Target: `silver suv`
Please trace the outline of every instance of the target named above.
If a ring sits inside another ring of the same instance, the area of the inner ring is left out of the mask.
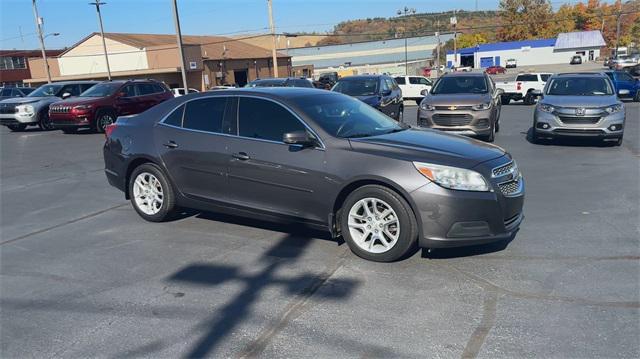
[[[532,140],[536,143],[545,138],[553,139],[559,137],[591,137],[615,142],[619,147],[622,143],[625,121],[625,108],[615,92],[615,88],[608,77],[604,74],[598,73],[564,73],[552,76],[548,81],[543,91],[535,94],[541,98],[535,109],[532,136]]]

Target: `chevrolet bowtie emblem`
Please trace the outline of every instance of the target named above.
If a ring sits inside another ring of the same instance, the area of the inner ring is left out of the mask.
[[[452,111],[456,110],[458,108],[455,106],[450,106],[448,109]]]

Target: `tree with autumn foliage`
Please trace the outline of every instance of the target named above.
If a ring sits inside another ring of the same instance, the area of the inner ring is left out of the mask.
[[[500,21],[501,27],[497,30],[496,37],[499,41],[514,41],[539,38],[547,38],[553,31],[552,24],[549,20],[553,18],[553,14],[550,1],[546,0],[501,0],[499,5]]]

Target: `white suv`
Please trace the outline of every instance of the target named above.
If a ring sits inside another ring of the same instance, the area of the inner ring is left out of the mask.
[[[422,91],[425,90],[430,91],[432,87],[433,83],[428,78],[421,76],[398,76],[394,78],[397,83],[402,91],[403,100],[414,100],[419,105],[425,95],[422,95]]]

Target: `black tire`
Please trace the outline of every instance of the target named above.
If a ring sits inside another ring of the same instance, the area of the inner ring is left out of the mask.
[[[495,127],[495,131],[497,134],[500,130],[500,125],[499,118],[496,122]]]
[[[526,105],[530,105],[534,104],[534,100],[532,95],[529,93],[527,93],[524,98],[524,104]]]
[[[77,133],[77,128],[71,127],[73,128],[63,128],[61,129],[63,133],[68,134],[73,134]]]
[[[496,129],[496,125],[495,123],[491,126],[491,130],[490,134],[486,135],[480,137],[483,141],[491,143],[494,142],[495,138]]]
[[[55,129],[55,128],[49,117],[48,111],[43,111],[42,113],[41,111],[39,118],[38,125],[42,131],[50,131]]]
[[[11,124],[6,126],[7,127],[13,132],[21,132],[25,130],[27,126],[26,124]]]
[[[135,168],[131,174],[129,179],[128,188],[131,202],[133,207],[140,216],[147,221],[156,222],[162,222],[171,219],[174,214],[176,207],[176,200],[173,188],[161,168],[154,164],[150,163],[145,163]],[[163,196],[162,200],[162,204],[157,213],[153,214],[145,213],[137,204],[134,192],[134,183],[139,175],[144,174],[145,173],[153,175],[160,183]]]
[[[617,140],[617,141],[614,142],[614,146],[620,147],[623,143],[623,137],[619,137]]]
[[[353,253],[364,259],[380,262],[392,262],[403,258],[411,251],[417,249],[418,227],[415,215],[410,206],[404,198],[395,192],[383,186],[377,185],[366,185],[355,190],[348,196],[343,205],[340,216],[340,226],[343,237]],[[349,213],[353,206],[359,201],[366,198],[374,198],[386,202],[396,213],[400,229],[397,241],[389,250],[381,253],[373,253],[363,249],[354,241],[349,229]]]
[[[636,102],[640,102],[640,91],[639,89],[636,93],[635,98],[634,96],[634,101]]]
[[[403,110],[403,106],[400,106],[397,114],[396,119],[399,122],[403,122],[403,117],[404,113]]]
[[[94,131],[98,133],[105,133],[105,127],[110,124],[115,123],[116,119],[116,116],[114,112],[110,110],[98,110],[95,117]]]
[[[535,124],[533,130],[532,128],[532,133],[531,137],[532,143],[536,144],[540,144],[541,143],[541,139],[538,134],[535,128]]]
[[[415,101],[417,106],[418,105],[419,106],[422,101],[422,99],[416,99]]]
[[[504,105],[509,105],[511,101],[511,98],[509,97],[502,96],[501,99],[501,104]]]

